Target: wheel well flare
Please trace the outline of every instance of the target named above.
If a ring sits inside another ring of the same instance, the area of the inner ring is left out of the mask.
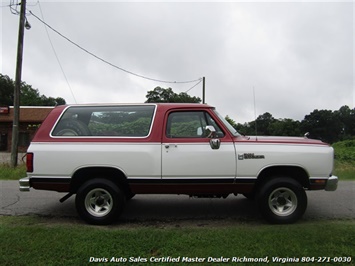
[[[309,188],[310,183],[309,181],[309,177],[306,171],[302,168],[298,166],[274,166],[263,169],[258,176],[257,181],[257,186],[259,186],[263,184],[271,178],[280,177],[289,177],[295,180],[299,183],[305,188]]]
[[[121,188],[126,192],[130,191],[128,184],[127,179],[124,173],[120,170],[116,168],[110,167],[85,167],[87,168],[82,168],[76,171],[72,177],[72,179],[70,188],[72,193],[76,193],[80,186],[85,183],[85,182],[94,178],[103,178],[111,181]]]

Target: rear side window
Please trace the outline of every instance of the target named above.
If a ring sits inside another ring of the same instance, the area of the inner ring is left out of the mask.
[[[149,135],[155,110],[155,106],[151,105],[145,106],[102,106],[88,107],[80,106],[69,107],[62,116],[58,122],[52,133],[52,136],[64,136],[69,137],[91,136],[98,137],[102,136],[119,137],[145,137]]]

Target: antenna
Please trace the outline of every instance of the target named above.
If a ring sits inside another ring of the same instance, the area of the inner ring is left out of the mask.
[[[256,109],[256,104],[255,89],[253,85],[253,92],[254,104],[254,108],[255,124],[255,131],[256,141],[258,140],[257,137],[257,124]]]

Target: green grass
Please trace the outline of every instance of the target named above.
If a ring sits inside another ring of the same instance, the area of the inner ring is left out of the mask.
[[[338,176],[340,180],[355,180],[355,140],[346,140],[339,142],[335,143],[332,145],[335,151],[335,158],[336,156],[335,165],[335,169],[334,174]]]
[[[309,221],[287,226],[251,224],[238,224],[221,227],[205,227],[189,226],[176,228],[172,227],[134,226],[119,225],[103,227],[96,227],[74,223],[59,223],[50,218],[30,217],[0,217],[0,255],[1,265],[89,265],[90,257],[111,259],[120,258],[140,257],[148,260],[148,263],[120,263],[124,265],[172,265],[168,263],[149,263],[150,258],[172,257],[176,258],[180,256],[180,262],[173,265],[186,265],[181,262],[182,257],[196,257],[205,258],[205,262],[210,257],[220,258],[222,256],[226,258],[239,257],[262,258],[267,256],[271,262],[272,257],[316,257],[347,257],[355,255],[354,247],[355,239],[355,221]],[[194,263],[189,263],[188,265],[206,265]],[[212,265],[223,265],[220,263],[208,263]],[[246,265],[263,265],[259,264],[249,263]],[[119,265],[116,263],[105,263],[113,265]],[[234,263],[223,263],[230,265]]]
[[[342,162],[337,160],[335,162],[335,166],[334,175],[338,176],[340,181],[350,181],[350,180],[354,181],[355,179],[355,163],[346,162]]]
[[[23,164],[20,165],[15,168],[12,168],[10,165],[6,164],[0,164],[0,180],[17,180],[21,178],[26,177],[26,166]]]

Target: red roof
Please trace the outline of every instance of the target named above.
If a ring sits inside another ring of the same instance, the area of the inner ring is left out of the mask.
[[[20,119],[19,117],[20,122],[29,122],[34,123],[32,122],[37,122],[41,123],[46,117],[53,109],[55,107],[39,106],[21,106],[20,109]],[[13,122],[13,120],[14,108],[11,106],[8,114],[1,114],[0,112],[0,123],[5,122]]]

